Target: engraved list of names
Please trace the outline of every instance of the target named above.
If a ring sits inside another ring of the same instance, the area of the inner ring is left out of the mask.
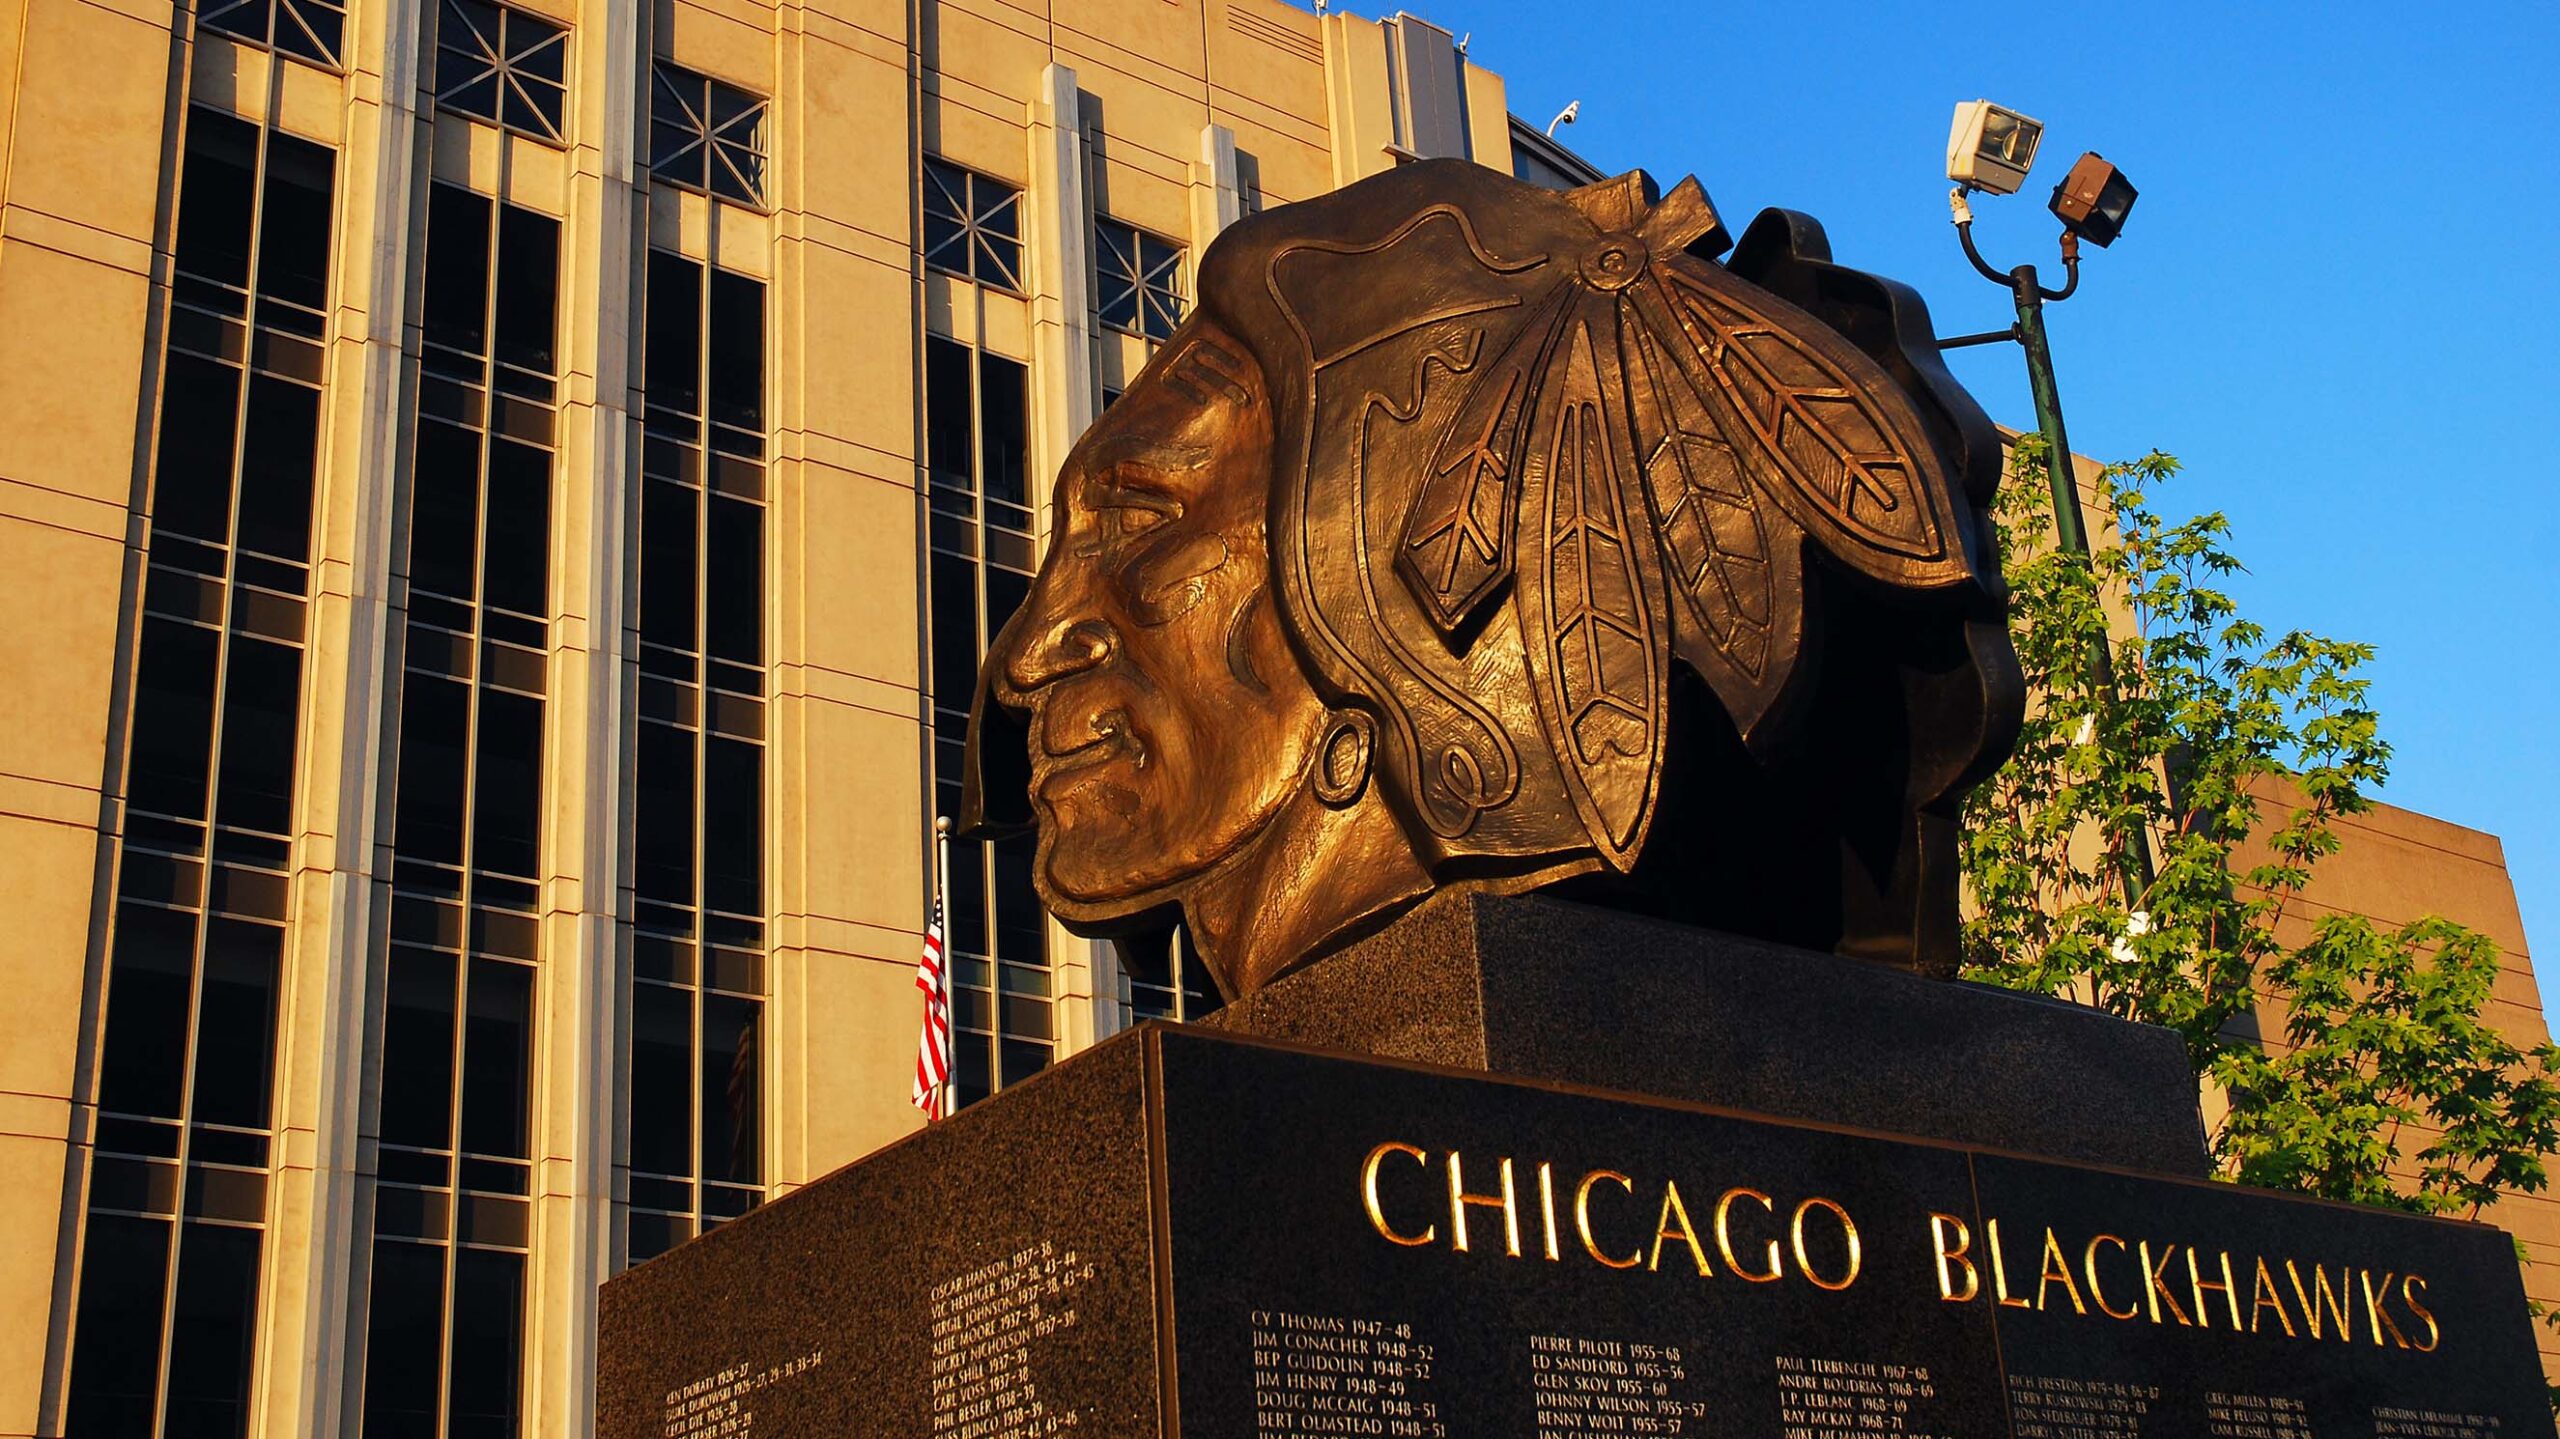
[[[1256,1309],[1252,1314],[1252,1353],[1256,1434],[1271,1439],[1287,1436],[1382,1435],[1392,1439],[1446,1439],[1448,1432],[1433,1385],[1437,1361],[1436,1348],[1406,1323],[1337,1315]]]
[[[1587,1434],[1677,1436],[1705,1432],[1692,1424],[1706,1416],[1706,1405],[1691,1396],[1685,1352],[1678,1346],[1561,1335],[1530,1335],[1527,1341],[1534,1396],[1537,1439],[1568,1439]]]
[[[1079,1324],[1075,1291],[1095,1277],[1097,1266],[1074,1249],[1043,1241],[934,1285],[931,1296],[931,1434],[938,1439],[1038,1439],[1079,1428],[1080,1414],[1072,1407],[1052,1405],[1033,1374],[1034,1343]]]

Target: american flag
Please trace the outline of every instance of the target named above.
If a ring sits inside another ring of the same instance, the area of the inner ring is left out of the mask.
[[[912,1105],[924,1112],[929,1121],[944,1117],[951,1048],[950,1015],[943,935],[943,902],[938,887],[917,968],[916,985],[925,997],[911,1098]]]

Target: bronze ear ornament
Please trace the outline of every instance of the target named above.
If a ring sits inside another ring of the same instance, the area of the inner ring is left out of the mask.
[[[1358,801],[1368,781],[1376,722],[1362,710],[1348,709],[1332,713],[1316,746],[1311,784],[1316,795],[1327,805],[1339,809]]]

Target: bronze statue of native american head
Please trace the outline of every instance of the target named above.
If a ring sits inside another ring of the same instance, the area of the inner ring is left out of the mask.
[[[1080,932],[1125,935],[1182,920],[1225,992],[1246,994],[1441,889],[1538,889],[1943,974],[1956,964],[1955,806],[2011,744],[2023,699],[1987,515],[1999,464],[1996,433],[1940,364],[1924,308],[1908,289],[1831,263],[1818,226],[1782,211],[1762,215],[1736,248],[1694,179],[1661,198],[1642,174],[1559,194],[1459,161],[1429,161],[1241,221],[1201,261],[1196,310],[1064,462],[1039,577],[986,658],[972,730],[967,824],[981,834],[1037,823],[1036,881],[1045,903]]]

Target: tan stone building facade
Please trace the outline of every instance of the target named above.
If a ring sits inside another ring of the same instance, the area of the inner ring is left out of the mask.
[[[2342,848],[2320,862],[2304,895],[2279,923],[2277,935],[2287,943],[2307,943],[2319,919],[2332,914],[2359,914],[2392,927],[2437,914],[2479,931],[2498,946],[2501,967],[2482,1017],[2512,1042],[2529,1050],[2550,1036],[2503,847],[2496,836],[2387,804],[2378,804],[2366,813],[2335,821]],[[2560,1195],[2548,1189],[2536,1194],[2510,1194],[2479,1217],[2504,1229],[2522,1245],[2527,1296],[2548,1308],[2560,1309]],[[2560,1384],[2560,1332],[2541,1324],[2536,1331],[2546,1375]],[[2272,787],[2263,796],[2270,818],[2300,803],[2293,793]],[[2398,1136],[2402,1155],[2414,1154],[2438,1135],[2414,1130]],[[2545,1157],[2560,1175],[2560,1155]]]
[[[587,1431],[598,1281],[906,1132],[930,839],[978,647],[1018,598],[1041,540],[1036,489],[1180,315],[1195,257],[1223,223],[1425,154],[1514,164],[1502,83],[1422,20],[1319,16],[1276,0],[667,0],[0,0],[0,811],[11,1016],[0,1053],[0,1435],[578,1434]],[[1185,1004],[1178,958],[1138,975],[1046,923],[1017,850],[968,844],[955,856],[952,912],[963,1096],[985,1093],[1131,1021]]]

